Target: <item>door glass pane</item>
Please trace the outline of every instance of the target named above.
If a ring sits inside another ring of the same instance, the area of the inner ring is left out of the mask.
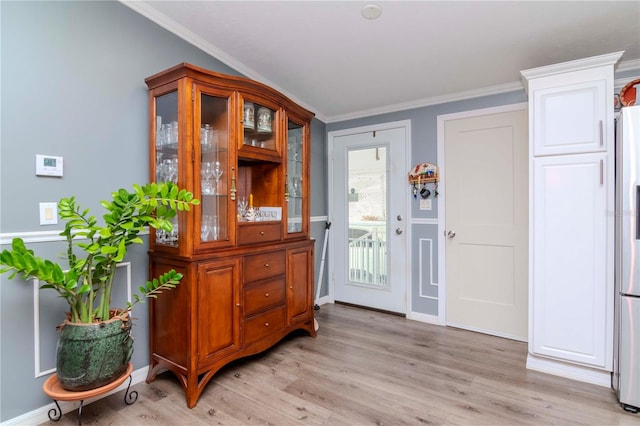
[[[287,230],[289,233],[302,231],[302,212],[303,196],[302,183],[303,157],[302,146],[303,127],[291,121],[288,121],[287,150],[287,184],[286,193],[288,194],[287,215]]]
[[[350,282],[379,288],[388,286],[387,231],[387,147],[348,150],[348,174],[347,178],[348,186],[347,199],[348,209],[348,278]]]
[[[243,127],[244,131],[243,142],[243,146],[248,146],[275,151],[276,150],[275,125],[275,112],[269,108],[247,100],[245,100],[243,106]]]
[[[202,242],[228,240],[229,236],[229,229],[227,209],[229,162],[229,136],[228,99],[202,94],[201,101],[200,133],[199,137],[201,154],[200,159],[200,195],[202,215],[200,225],[200,237]]]
[[[179,179],[178,170],[178,144],[179,140],[177,91],[156,97],[156,110],[155,149],[156,159],[155,176],[157,182],[165,182],[169,181],[177,184]],[[172,220],[173,229],[172,233],[161,230],[156,230],[156,243],[161,244],[174,246],[178,246],[178,223],[177,217]]]

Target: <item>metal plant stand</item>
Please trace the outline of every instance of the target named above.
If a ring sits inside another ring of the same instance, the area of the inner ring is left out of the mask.
[[[138,395],[137,391],[130,391],[132,380],[131,373],[133,369],[132,363],[129,363],[127,370],[123,375],[113,382],[98,388],[85,391],[70,391],[63,389],[55,374],[48,378],[43,385],[44,392],[54,401],[56,408],[51,408],[48,412],[48,416],[51,421],[59,421],[63,415],[58,401],[80,401],[78,412],[78,425],[82,425],[82,412],[84,400],[90,398],[102,395],[118,387],[128,378],[129,380],[124,397],[125,404],[131,405],[137,401]]]

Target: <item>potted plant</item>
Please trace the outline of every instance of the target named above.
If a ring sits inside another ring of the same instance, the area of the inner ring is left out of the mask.
[[[176,217],[178,211],[189,211],[191,206],[200,204],[193,194],[169,182],[147,184],[143,186],[133,185],[133,191],[121,189],[112,193],[112,201],[102,201],[101,205],[108,211],[103,217],[103,224],[76,203],[75,197],[61,199],[58,204],[59,217],[67,222],[61,234],[67,239],[66,266],[37,256],[18,238],[13,239],[11,249],[0,252],[0,273],[10,272],[9,280],[19,275],[26,279],[38,279],[42,284],[40,289],[52,289],[68,303],[67,319],[58,328],[60,332],[56,360],[58,380],[65,389],[81,391],[103,386],[118,378],[126,371],[133,349],[129,314],[135,304],[178,285],[183,276],[172,269],[139,287],[140,294],[136,294],[126,307],[118,308],[111,307],[111,295],[117,264],[124,259],[129,245],[143,243],[139,235],[149,227],[170,232],[172,228],[171,219]]]

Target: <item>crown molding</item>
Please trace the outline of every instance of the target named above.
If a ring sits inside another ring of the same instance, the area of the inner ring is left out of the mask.
[[[640,70],[640,59],[636,59],[634,60],[630,60],[622,62],[616,67],[616,72],[624,72],[632,70]]]
[[[521,71],[521,75],[527,80],[559,74],[567,72],[593,68],[594,67],[610,65],[615,65],[620,59],[625,52],[621,51],[608,54],[570,61],[564,62],[557,64],[539,67]]]
[[[327,123],[329,123],[367,117],[375,115],[389,113],[435,105],[480,97],[522,90],[523,86],[521,82],[510,83],[492,86],[438,96],[420,99],[418,100],[381,107],[328,117]]]

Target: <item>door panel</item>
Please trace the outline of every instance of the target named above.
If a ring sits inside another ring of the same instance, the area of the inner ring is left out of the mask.
[[[535,289],[532,308],[536,326],[533,332],[531,348],[533,352],[600,367],[606,367],[612,357],[605,345],[607,330],[607,305],[601,302],[607,299],[607,270],[602,253],[607,244],[607,188],[604,184],[601,176],[607,176],[602,167],[606,163],[606,153],[583,154],[534,158],[534,193],[533,222],[534,250],[533,285]]]
[[[332,141],[334,161],[331,179],[334,209],[332,219],[335,291],[335,300],[392,312],[407,313],[407,252],[408,209],[407,204],[408,191],[406,178],[408,169],[406,158],[406,128],[399,127],[387,130],[371,131],[335,137]]]
[[[445,174],[446,184],[445,229],[449,236],[446,240],[446,324],[522,340],[527,339],[528,291],[527,265],[528,165],[526,110],[448,120],[445,125]]]

